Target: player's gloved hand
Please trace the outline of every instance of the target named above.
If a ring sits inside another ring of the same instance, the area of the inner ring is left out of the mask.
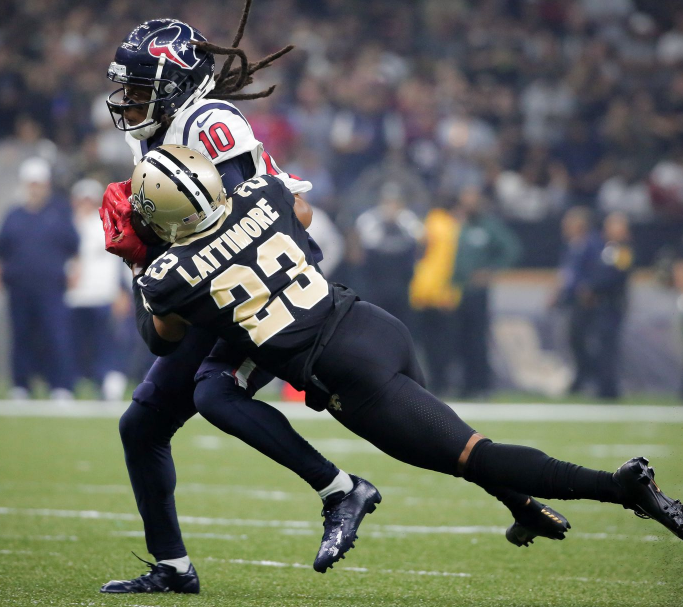
[[[310,191],[313,187],[311,181],[302,180],[301,178],[285,173],[279,173],[274,176],[281,180],[290,191],[293,194],[298,194]]]
[[[107,209],[111,211],[119,209],[119,213],[130,205],[130,198],[132,194],[131,178],[126,181],[110,183],[107,187],[103,196],[102,206],[100,210],[100,216],[103,217],[102,211]]]
[[[130,194],[130,182],[123,182],[119,184],[110,184],[105,193],[102,206],[99,211],[105,234],[105,249],[109,252],[122,258],[130,264],[144,266],[147,254],[147,246],[135,232],[131,222],[133,210],[127,198],[123,198],[127,189]]]

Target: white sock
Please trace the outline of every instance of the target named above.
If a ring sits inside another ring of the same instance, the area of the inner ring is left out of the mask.
[[[345,495],[353,489],[353,482],[349,475],[341,469],[338,474],[328,486],[318,492],[319,495],[323,500],[330,495],[337,492],[342,491]]]
[[[178,573],[182,574],[186,573],[189,569],[191,562],[189,557],[187,555],[181,558],[162,560],[156,564],[162,564],[174,567]]]

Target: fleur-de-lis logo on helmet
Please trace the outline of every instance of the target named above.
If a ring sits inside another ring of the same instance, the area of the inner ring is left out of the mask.
[[[144,182],[143,182],[138,193],[134,193],[132,203],[133,207],[148,223],[152,223],[153,212],[156,211],[156,207],[154,203],[151,199],[146,198],[144,190]]]

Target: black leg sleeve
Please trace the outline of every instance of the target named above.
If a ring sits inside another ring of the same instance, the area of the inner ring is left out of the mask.
[[[203,376],[196,384],[194,399],[195,405],[200,414],[219,429],[238,438],[279,464],[294,472],[311,485],[314,490],[318,491],[328,486],[334,479],[339,471],[335,465],[325,458],[297,433],[283,414],[272,406],[249,397],[245,390],[236,385],[232,377],[216,373]]]
[[[481,486],[485,491],[497,499],[508,508],[515,519],[519,518],[523,515],[525,507],[528,503],[530,499],[529,495],[516,492],[506,487],[496,486]]]
[[[542,498],[570,500],[579,499],[588,499],[619,504],[623,503],[622,491],[610,472],[598,471],[552,458],[539,450],[523,446],[494,443],[486,438],[478,442],[471,451],[465,470],[464,479],[484,487],[491,486],[499,486]]]
[[[126,463],[139,512],[143,520],[148,551],[158,560],[180,558],[187,554],[182,539],[175,506],[174,493],[176,482],[176,475],[171,452],[170,440],[180,425],[170,416],[134,401],[121,418],[119,428],[124,450]]]

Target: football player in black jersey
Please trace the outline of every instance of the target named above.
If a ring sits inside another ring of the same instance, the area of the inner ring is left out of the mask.
[[[683,540],[683,509],[680,502],[667,497],[654,482],[654,472],[644,457],[629,460],[614,473],[589,469],[553,458],[530,447],[495,443],[475,431],[450,408],[426,390],[410,333],[402,323],[376,306],[359,300],[350,289],[327,282],[315,265],[304,230],[312,214],[306,203],[297,202],[278,177],[262,176],[243,182],[228,199],[216,169],[208,160],[187,147],[163,146],[145,156],[132,177],[134,205],[161,238],[173,246],[133,280],[139,330],[151,349],[161,354],[179,347],[189,326],[210,330],[275,375],[314,395],[306,401],[316,409],[322,401],[333,418],[389,455],[409,464],[464,478],[484,488],[499,487],[545,499],[589,499],[622,505],[642,517],[653,518]],[[197,383],[195,402],[200,411],[221,396],[213,388],[214,378],[206,377]],[[546,507],[543,514],[556,525],[557,514]],[[197,225],[209,215],[215,219],[198,230]]]

